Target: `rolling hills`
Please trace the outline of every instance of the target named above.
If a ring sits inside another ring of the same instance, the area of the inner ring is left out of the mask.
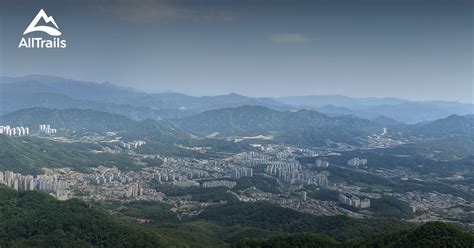
[[[123,131],[131,128],[138,123],[137,122],[124,116],[116,114],[111,114],[106,112],[84,109],[59,109],[37,108],[30,108],[26,109],[22,109],[2,116],[0,116],[0,123],[7,123],[12,126],[26,126],[35,129],[42,124],[49,124],[53,127],[60,129],[67,129],[79,132],[96,132],[101,133],[111,131]]]
[[[420,136],[426,138],[446,138],[450,137],[459,136],[474,137],[474,118],[468,115],[464,116],[455,115],[451,115],[447,117],[429,122],[412,125],[407,127],[407,131],[409,135]]]
[[[196,218],[199,219],[209,221],[225,226],[232,226],[236,225],[245,226],[286,233],[293,233],[308,232],[324,234],[338,240],[343,241],[392,230],[401,230],[406,229],[412,226],[411,224],[400,220],[388,219],[357,219],[344,216],[316,216],[304,213],[294,210],[263,202],[251,203],[237,203],[207,208]]]
[[[345,243],[342,247],[430,247],[434,248],[449,247],[470,247],[474,246],[474,234],[470,232],[467,232],[454,225],[440,222],[432,222],[410,230],[406,230],[393,233],[384,234],[354,241]]]
[[[159,141],[161,147],[176,144],[182,144],[188,146],[208,146],[213,143],[234,150],[235,146],[224,140],[230,137],[252,137],[260,135],[271,137],[273,143],[284,143],[302,146],[327,146],[336,143],[345,143],[353,145],[360,145],[364,143],[369,135],[382,132],[382,127],[388,127],[391,136],[408,140],[415,143],[417,150],[425,154],[438,154],[440,158],[453,159],[466,157],[474,154],[469,148],[474,139],[474,118],[467,116],[452,115],[443,119],[410,125],[393,122],[389,119],[380,117],[373,120],[363,119],[351,116],[339,116],[333,117],[310,110],[288,111],[278,111],[261,106],[246,105],[241,107],[212,110],[182,118],[169,120],[151,120],[137,121],[121,115],[87,109],[58,109],[36,108],[23,109],[0,116],[0,124],[16,126],[28,126],[33,133],[37,126],[45,123],[50,124],[61,131],[70,131],[69,134],[83,134],[89,132],[103,134],[107,132],[115,132],[127,140],[143,139],[153,143]],[[214,138],[205,138],[210,134]]]
[[[123,247],[185,247],[181,242],[164,236],[153,230],[136,225],[127,224],[98,209],[89,207],[90,205],[76,199],[63,202],[57,200],[47,194],[34,191],[20,192],[8,189],[0,185],[0,222],[0,246],[5,247]]]
[[[148,165],[122,152],[103,152],[109,148],[118,146],[118,137],[122,141],[128,141],[145,140],[146,144],[137,149],[136,153],[183,156],[190,157],[216,156],[243,151],[246,147],[225,140],[211,139],[195,136],[165,120],[152,120],[136,121],[121,115],[87,109],[59,109],[31,108],[16,111],[0,117],[0,125],[23,126],[30,127],[31,134],[36,134],[38,125],[43,124],[50,124],[54,128],[59,128],[59,135],[67,137],[76,142],[58,142],[39,137],[11,137],[0,135],[0,154],[3,158],[0,162],[0,169],[7,169],[22,173],[37,174],[42,167],[71,167],[78,170],[85,170],[89,167],[95,167],[100,165],[109,166],[115,166],[125,169],[136,169]],[[207,147],[210,151],[204,154],[184,147]],[[100,143],[89,139],[83,141],[83,137],[102,137]],[[107,142],[113,139],[115,143]]]
[[[289,111],[278,111],[260,106],[241,106],[243,107],[221,109],[208,111],[185,118],[173,120],[175,124],[187,130],[203,135],[209,135],[217,132],[221,137],[240,136],[273,135],[276,141],[296,145],[319,146],[324,146],[331,142],[336,142],[347,143],[355,145],[360,145],[369,134],[382,132],[382,126],[372,121],[349,116],[331,117],[311,110]]]
[[[103,134],[109,132],[118,132],[131,139],[156,139],[174,141],[181,139],[191,138],[191,136],[183,130],[175,127],[167,121],[163,120],[154,120],[150,119],[142,121],[137,121],[121,115],[88,109],[60,109],[38,108],[23,109],[0,116],[0,123],[7,124],[13,126],[25,126],[30,127],[31,131],[35,129],[41,124],[49,124],[55,128],[71,131],[80,134],[87,132]]]
[[[115,154],[103,152],[104,147],[98,144],[78,143],[62,143],[34,137],[11,137],[0,135],[0,167],[0,171],[9,170],[25,174],[39,174],[42,167],[57,168],[69,167],[79,171],[86,171],[89,167],[108,166],[106,167],[116,166],[122,169],[138,169],[148,164],[125,154]]]
[[[328,248],[334,247],[349,248],[401,247],[400,248],[416,247],[437,248],[451,247],[455,248],[472,247],[474,244],[474,234],[464,231],[453,225],[439,222],[432,222],[410,230],[402,231],[364,238],[359,239],[355,241],[342,242],[338,242],[323,235],[308,233],[288,234],[274,237],[267,239],[244,239],[232,246],[238,248],[250,247],[254,248],[267,247],[283,247]]]

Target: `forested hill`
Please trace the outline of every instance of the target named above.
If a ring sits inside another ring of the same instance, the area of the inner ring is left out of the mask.
[[[391,248],[410,248],[414,247],[431,248],[444,248],[448,247],[455,248],[467,248],[474,247],[474,234],[464,231],[455,225],[439,222],[431,222],[413,229],[359,239],[354,241],[338,242],[326,236],[318,234],[308,233],[287,234],[266,239],[243,239],[232,246],[235,248],[258,248],[269,247],[290,248],[294,247],[307,248],[380,248],[384,247]]]
[[[0,185],[0,247],[226,247],[230,245],[228,238],[232,236],[234,247],[386,247],[474,247],[474,235],[462,230],[456,226],[442,223],[431,223],[407,229],[392,225],[391,229],[376,220],[357,220],[346,217],[317,217],[263,203],[253,204],[237,204],[207,209],[196,220],[178,221],[174,218],[165,218],[159,214],[157,225],[144,226],[125,222],[119,215],[112,215],[94,205],[75,199],[64,201],[57,200],[45,193],[34,191],[19,192]],[[153,212],[152,203],[148,203],[140,214],[144,213],[147,218],[155,218],[155,214],[164,211]],[[218,235],[222,229],[233,232],[224,235],[227,239]],[[132,210],[133,204],[123,208]],[[398,223],[387,219],[386,223]],[[138,207],[143,203],[135,202]],[[135,216],[132,211],[129,217]],[[347,240],[351,237],[359,239]]]
[[[230,136],[242,136],[273,135],[276,141],[281,141],[286,143],[298,145],[321,146],[326,145],[326,141],[341,142],[352,144],[359,144],[369,135],[382,132],[382,125],[372,121],[351,116],[332,117],[312,110],[286,111],[277,111],[261,106],[251,106],[250,105],[233,108],[228,108],[208,111],[182,119],[172,120],[175,124],[187,130],[203,135],[218,134],[223,137]]]
[[[63,202],[57,200],[47,194],[33,191],[19,192],[0,186],[0,247],[128,247],[162,247],[179,246],[179,242],[166,238],[155,231],[138,225],[127,224],[118,220],[101,210],[91,207],[87,203],[77,200],[70,200]]]
[[[59,109],[37,108],[30,108],[26,109],[23,109],[0,116],[0,123],[7,124],[13,126],[23,126],[30,127],[30,129],[37,129],[40,124],[49,124],[56,128],[67,128],[67,129],[79,132],[97,132],[120,131],[132,128],[138,122],[121,115],[87,109]]]

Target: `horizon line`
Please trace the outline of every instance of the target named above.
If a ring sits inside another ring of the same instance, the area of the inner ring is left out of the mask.
[[[450,99],[451,100],[442,100],[434,98],[430,99],[410,99],[402,97],[396,96],[358,96],[342,94],[321,94],[291,95],[278,95],[269,96],[253,95],[249,95],[241,93],[234,91],[229,91],[225,93],[220,93],[205,95],[189,93],[190,92],[182,92],[174,90],[159,90],[140,88],[133,87],[129,85],[122,85],[121,83],[111,82],[107,80],[102,82],[87,80],[77,79],[60,76],[56,76],[44,74],[25,74],[27,75],[17,76],[0,75],[0,78],[15,78],[40,77],[46,77],[58,79],[69,80],[79,82],[87,83],[104,84],[108,84],[128,90],[131,90],[147,94],[180,94],[189,96],[194,97],[212,97],[232,95],[233,94],[245,97],[252,98],[257,98],[276,99],[280,98],[303,97],[344,97],[351,98],[356,100],[373,99],[381,99],[379,100],[388,99],[399,100],[407,102],[439,102],[467,104],[474,105],[474,96],[472,96],[471,102],[467,102],[463,101]]]

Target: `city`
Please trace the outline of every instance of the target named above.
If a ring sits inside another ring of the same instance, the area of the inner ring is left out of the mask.
[[[136,154],[135,150],[147,142],[139,140],[127,142],[119,141],[115,136],[111,136],[102,143],[115,144],[105,151],[112,154],[125,153],[130,155],[156,159],[160,165],[142,168],[138,171],[123,171],[115,167],[100,167],[92,168],[90,173],[79,172],[70,168],[44,169],[48,173],[39,175],[24,175],[8,171],[0,173],[0,182],[17,190],[37,190],[46,192],[61,200],[77,198],[90,202],[120,201],[125,202],[138,201],[155,201],[170,205],[177,209],[176,214],[181,215],[179,209],[185,209],[182,214],[187,215],[192,208],[192,214],[197,214],[209,205],[198,201],[194,201],[186,196],[168,196],[162,187],[195,188],[224,188],[241,202],[267,202],[306,213],[325,216],[345,215],[358,218],[369,218],[375,216],[371,209],[371,201],[387,197],[392,197],[406,204],[413,214],[407,220],[415,222],[424,222],[436,220],[456,221],[473,229],[472,224],[463,223],[471,213],[464,211],[474,207],[473,202],[447,193],[415,191],[398,192],[388,189],[374,190],[372,186],[366,187],[343,180],[331,181],[331,167],[363,173],[401,182],[411,180],[437,182],[429,175],[422,175],[406,169],[372,169],[367,166],[368,159],[356,157],[348,159],[345,164],[331,164],[332,157],[340,157],[342,152],[351,150],[338,148],[332,149],[313,149],[271,144],[267,145],[253,143],[254,151],[238,153],[228,157],[217,159],[205,159]],[[43,123],[34,135],[51,134],[47,136],[38,136],[44,139],[58,140],[57,130]],[[328,191],[334,195],[333,199],[321,199],[307,196],[319,191]],[[251,184],[246,188],[242,188],[241,183],[246,180],[268,183],[267,188],[260,189]],[[469,193],[474,192],[472,185],[467,185],[460,190]],[[380,147],[390,147],[391,143],[381,142]],[[305,162],[300,158],[311,159],[311,163]],[[212,204],[226,204],[223,200]]]

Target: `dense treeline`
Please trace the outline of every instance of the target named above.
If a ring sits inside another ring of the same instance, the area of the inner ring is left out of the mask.
[[[237,198],[231,193],[230,193],[226,187],[215,187],[211,188],[197,187],[188,187],[184,188],[171,185],[167,184],[159,184],[158,182],[154,182],[152,186],[157,190],[164,193],[168,196],[177,197],[186,197],[191,200],[201,202],[219,202],[223,201],[228,202],[236,202]]]
[[[339,194],[340,193],[334,190],[322,189],[319,190],[313,190],[309,192],[308,191],[308,196],[311,198],[323,201],[333,201],[338,202],[339,200],[338,198]]]
[[[453,248],[474,247],[474,234],[463,230],[456,226],[451,224],[439,222],[432,222],[410,230],[406,230],[389,234],[385,234],[352,241],[345,244],[344,247],[359,247],[363,248],[376,247],[419,247],[434,248],[451,247]]]
[[[327,248],[338,247],[340,243],[326,236],[317,234],[307,233],[299,233],[295,234],[287,234],[279,236],[272,237],[268,239],[243,239],[233,244],[233,248],[260,248],[258,247],[267,248],[281,248],[285,247],[292,248]]]
[[[114,218],[103,211],[90,206],[80,200],[71,200],[63,202],[57,200],[47,194],[33,191],[19,192],[0,186],[0,247],[21,246],[31,247],[35,246],[48,247],[66,247],[70,246],[85,247],[95,246],[106,247],[159,247],[179,243],[162,236],[155,231],[136,225],[127,224]]]
[[[379,199],[371,199],[371,205],[369,209],[370,210],[375,212],[375,216],[382,217],[389,217],[403,219],[409,219],[414,216],[413,212],[409,205],[405,202],[393,197],[383,197]]]
[[[266,203],[247,203],[233,202],[208,208],[195,218],[180,221],[170,210],[171,206],[155,202],[146,202],[140,201],[125,203],[112,202],[98,205],[115,214],[111,215],[100,209],[76,199],[61,202],[45,193],[33,191],[19,192],[0,186],[0,247],[146,247],[179,247],[183,246],[202,247],[222,247],[234,243],[234,247],[413,247],[472,247],[474,240],[473,234],[465,232],[455,226],[441,223],[430,223],[416,228],[405,222],[387,219],[360,220],[342,216],[319,217]],[[150,220],[153,225],[144,226],[119,220],[127,218]]]
[[[265,192],[275,193],[276,194],[280,193],[280,191],[278,188],[278,183],[276,179],[272,178],[267,178],[263,176],[259,175],[256,175],[252,177],[243,177],[237,180],[237,185],[232,189],[237,190],[241,190],[246,189],[252,187],[254,187]]]
[[[299,232],[311,232],[325,234],[337,240],[347,240],[360,237],[392,230],[402,230],[410,227],[411,225],[405,222],[391,219],[362,220],[350,218],[345,216],[316,216],[299,212],[294,210],[267,203],[238,203],[218,206],[205,209],[197,218],[215,222],[225,226],[237,225],[254,227],[272,231],[298,233]]]
[[[171,206],[160,202],[154,201],[134,201],[128,202],[109,201],[105,202],[95,203],[95,205],[106,210],[112,212],[116,216],[126,220],[130,220],[134,223],[140,219],[148,223],[158,223],[169,222],[173,223],[178,222],[178,218],[176,214],[171,211]]]
[[[243,239],[232,246],[235,248],[294,248],[319,248],[325,247],[329,248],[333,247],[348,248],[377,248],[381,247],[406,248],[416,247],[425,248],[444,248],[448,247],[455,248],[463,248],[474,247],[474,234],[466,232],[454,225],[438,222],[432,222],[413,229],[386,234],[340,243],[328,237],[322,235],[306,233],[291,234],[287,234],[266,239]]]

